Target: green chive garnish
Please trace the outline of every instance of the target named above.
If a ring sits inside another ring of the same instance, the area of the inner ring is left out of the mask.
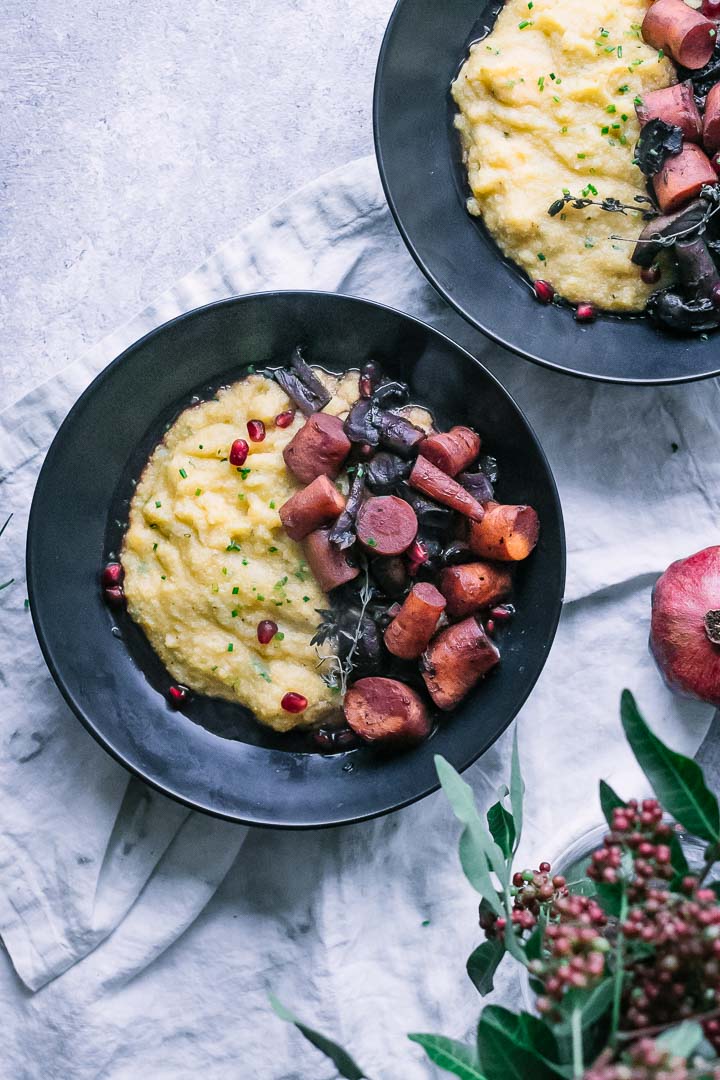
[[[180,476],[184,479],[188,478],[187,477],[187,473],[184,468],[180,468],[179,471]]]

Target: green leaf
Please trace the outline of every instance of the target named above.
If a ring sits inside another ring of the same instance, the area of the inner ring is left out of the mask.
[[[625,802],[618,796],[611,786],[603,780],[600,779],[599,792],[601,808],[609,827],[612,828],[612,818],[614,809],[626,806]]]
[[[478,1028],[478,1050],[481,1067],[488,1080],[548,1080],[554,1080],[563,1074],[553,1065],[558,1051],[551,1030],[542,1020],[526,1013],[515,1014],[499,1006],[487,1006],[482,1012]]]
[[[323,1035],[306,1026],[285,1007],[274,994],[270,994],[269,998],[271,1006],[278,1017],[285,1021],[294,1024],[307,1040],[330,1059],[336,1068],[340,1076],[348,1080],[367,1080],[367,1075],[342,1048]]]
[[[610,883],[604,882],[596,882],[596,897],[605,914],[616,918],[620,916],[622,904],[623,892],[623,887],[621,882]]]
[[[507,859],[512,855],[515,839],[515,826],[513,817],[500,802],[496,802],[487,812],[487,821],[493,838]]]
[[[697,1049],[704,1037],[701,1025],[694,1021],[685,1021],[677,1026],[664,1031],[656,1039],[656,1044],[666,1051],[681,1058],[688,1058]]]
[[[555,1027],[556,1034],[565,1036],[571,1033],[571,1013],[576,1009],[580,1009],[582,1030],[597,1023],[610,1009],[613,998],[614,981],[613,977],[608,977],[591,990],[574,988],[570,990],[563,996],[562,1003],[563,1021]]]
[[[621,718],[626,735],[637,760],[643,770],[663,808],[691,833],[709,842],[717,842],[720,838],[720,811],[717,800],[705,783],[701,767],[693,760],[670,749],[651,732],[638,710],[634,698],[628,690],[624,690],[621,699]]]
[[[487,1080],[480,1071],[477,1056],[475,1049],[452,1039],[438,1035],[413,1033],[408,1035],[409,1039],[421,1045],[432,1062],[444,1070],[464,1080]]]
[[[686,858],[682,849],[681,843],[677,833],[673,832],[669,841],[669,845],[671,853],[671,864],[676,875],[676,878],[680,880],[691,872]]]
[[[510,795],[510,801],[516,834],[514,850],[517,850],[521,838],[523,823],[523,807],[525,787],[522,775],[518,749],[518,728],[515,724],[511,762]]]
[[[538,924],[532,932],[526,942],[525,949],[526,956],[528,960],[539,959],[542,954],[542,948],[544,933],[544,927]]]
[[[484,996],[493,990],[493,977],[506,951],[503,943],[498,937],[486,941],[476,948],[467,960],[466,969],[469,977],[480,994]]]
[[[443,757],[436,755],[434,759],[439,779],[455,815],[464,826],[459,845],[460,858],[464,873],[471,884],[482,896],[498,916],[504,916],[504,909],[490,876],[488,862],[497,875],[504,888],[507,884],[507,869],[502,852],[490,835],[478,814],[472,790],[461,778],[454,768]]]

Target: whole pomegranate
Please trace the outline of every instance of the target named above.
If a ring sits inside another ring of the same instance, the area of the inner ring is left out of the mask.
[[[720,547],[715,546],[673,563],[658,580],[653,591],[650,642],[651,652],[668,686],[673,690],[720,707]]]

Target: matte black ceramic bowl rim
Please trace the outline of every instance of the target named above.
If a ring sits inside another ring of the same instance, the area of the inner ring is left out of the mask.
[[[528,350],[521,348],[481,323],[476,317],[454,298],[451,292],[444,288],[418,251],[398,209],[389,184],[379,132],[380,110],[380,89],[384,79],[386,61],[396,21],[405,5],[413,0],[397,0],[386,28],[379,54],[374,84],[373,107],[373,130],[375,153],[385,197],[396,225],[408,250],[421,271],[433,287],[453,309],[469,323],[505,349],[540,366],[575,377],[597,382],[636,386],[673,385],[713,378],[720,375],[720,367],[697,375],[691,374],[666,378],[639,379],[630,377],[604,376],[583,371],[552,362]],[[472,222],[468,221],[468,227],[472,227]]]
[[[41,468],[52,468],[54,450],[63,429],[72,424],[74,416],[81,410],[98,385],[104,382],[128,354],[164,332],[167,328],[193,319],[212,309],[239,304],[254,299],[288,296],[305,297],[339,297],[394,314],[442,340],[478,367],[516,409],[545,467],[556,514],[560,541],[560,588],[550,607],[551,615],[550,630],[547,634],[547,654],[553,645],[562,609],[566,576],[566,538],[561,505],[554,477],[545,453],[531,424],[512,396],[494,375],[470,353],[436,328],[396,308],[356,296],[319,290],[269,290],[237,295],[194,308],[158,326],[134,342],[100,372],[78,398],[58,429]],[[180,791],[155,779],[145,770],[127,759],[99,729],[78,698],[69,691],[46,636],[36,588],[32,544],[38,508],[34,497],[28,523],[26,547],[26,574],[29,604],[35,630],[42,654],[55,683],[72,712],[101,747],[123,767],[159,792],[190,808],[236,824],[268,829],[305,830],[339,827],[377,818],[411,805],[440,789],[439,781],[426,786],[411,797],[396,803],[391,802],[375,811],[330,822],[314,823],[279,823],[258,818],[241,818],[188,798]],[[514,713],[488,743],[483,743],[458,765],[458,771],[464,772],[494,743],[513,721],[527,700],[544,668],[544,663],[528,686]]]

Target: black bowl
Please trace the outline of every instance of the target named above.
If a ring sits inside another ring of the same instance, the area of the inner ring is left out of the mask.
[[[238,822],[281,827],[314,827],[350,822],[381,814],[414,801],[438,787],[432,754],[442,754],[463,770],[496,740],[523,704],[544,665],[559,619],[565,574],[564,533],[557,492],[546,458],[522,413],[492,375],[449,339],[406,315],[363,300],[323,293],[266,293],[232,299],[195,310],[155,330],[126,351],[96,378],[68,415],[48,452],[34,495],[28,534],[28,588],[34,624],[50,671],[71,708],[96,739],[125,766],[167,794],[195,808]],[[500,498],[534,504],[542,524],[540,545],[517,575],[517,614],[502,642],[503,663],[423,745],[407,753],[385,758],[369,747],[331,757],[307,752],[307,744],[262,728],[244,708],[196,695],[182,712],[171,711],[163,695],[170,679],[139,630],[124,613],[114,614],[102,601],[98,574],[109,553],[118,550],[133,484],[168,423],[198,395],[208,398],[218,386],[240,376],[245,364],[283,363],[297,342],[304,342],[310,361],[340,372],[373,357],[410,384],[414,399],[431,407],[440,423],[472,422],[501,461]]]
[[[524,274],[504,257],[482,224],[467,213],[464,202],[469,192],[462,162],[459,138],[452,125],[455,108],[449,90],[472,42],[486,35],[499,9],[497,0],[444,0],[398,0],[383,41],[376,76],[374,107],[375,144],[381,177],[390,208],[409,250],[433,286],[468,321],[502,345],[528,359],[560,371],[606,381],[633,383],[674,383],[720,374],[720,336],[682,337],[659,332],[646,318],[601,315],[594,324],[578,326],[567,307],[539,305]]]

